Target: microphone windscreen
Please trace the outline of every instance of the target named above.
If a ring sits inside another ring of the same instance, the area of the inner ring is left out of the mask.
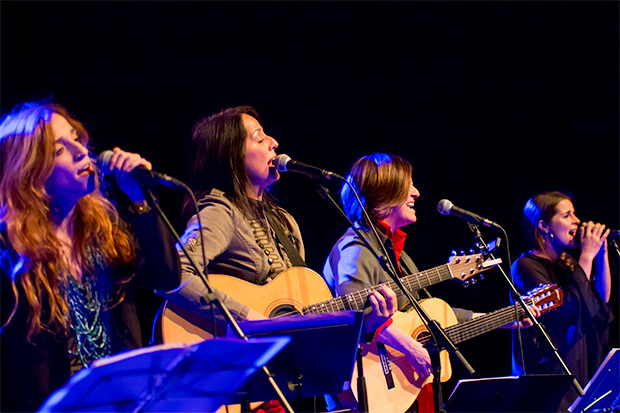
[[[275,160],[275,166],[278,172],[286,172],[288,171],[287,167],[287,163],[292,159],[287,155],[285,154],[281,154],[277,156]]]
[[[105,174],[110,172],[110,170],[109,166],[111,161],[111,157],[113,156],[113,151],[109,150],[104,150],[104,151],[100,153],[97,159],[97,164],[100,170]]]
[[[438,203],[437,208],[438,212],[444,215],[449,215],[453,205],[450,200],[445,199],[443,199]]]

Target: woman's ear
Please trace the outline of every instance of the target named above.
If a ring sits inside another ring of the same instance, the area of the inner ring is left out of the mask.
[[[541,232],[542,233],[546,235],[549,231],[548,226],[548,224],[542,220],[539,220],[537,227]]]

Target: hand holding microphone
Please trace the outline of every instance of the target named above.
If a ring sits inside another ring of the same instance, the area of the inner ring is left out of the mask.
[[[151,170],[152,166],[150,162],[143,158],[138,154],[123,151],[116,147],[113,151],[107,150],[103,151],[99,156],[97,162],[103,174],[114,174],[118,184],[121,190],[126,193],[132,202],[142,202],[144,198],[141,188],[151,189],[158,185],[163,185],[173,188],[185,188],[185,184],[179,180],[164,174],[157,172]]]
[[[579,229],[578,234],[581,247],[581,254],[589,258],[593,258],[600,253],[606,253],[606,247],[607,245],[606,240],[612,231],[612,230],[605,228],[605,225],[590,221],[588,222],[582,222]]]

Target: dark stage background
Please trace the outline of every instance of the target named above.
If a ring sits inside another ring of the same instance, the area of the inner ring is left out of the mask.
[[[444,264],[451,250],[473,248],[473,239],[464,221],[436,213],[437,202],[443,198],[501,224],[509,235],[511,259],[515,260],[525,248],[520,233],[521,210],[526,200],[538,191],[559,189],[573,193],[578,217],[619,228],[618,2],[192,2],[1,2],[1,109],[3,113],[24,100],[49,97],[68,106],[89,127],[98,151],[116,146],[140,153],[153,162],[154,169],[184,179],[188,142],[193,123],[203,116],[232,105],[251,104],[260,111],[266,131],[280,141],[279,153],[344,175],[357,157],[377,151],[401,154],[415,165],[415,184],[422,193],[416,205],[419,221],[409,228],[406,248],[421,270]],[[274,187],[274,193],[301,224],[310,267],[320,272],[327,253],[347,226],[334,209],[316,191],[307,177],[288,174]],[[492,270],[484,281],[466,289],[448,282],[431,290],[452,305],[486,312],[508,305],[508,290],[499,271]],[[510,374],[510,333],[498,330],[460,345],[462,352],[482,377]],[[178,221],[180,195],[164,190],[159,195],[174,221]],[[616,316],[618,312],[618,255],[611,251]],[[618,320],[614,322],[612,345],[618,346]],[[483,235],[487,241],[501,235],[484,228]],[[499,256],[508,261],[505,238]],[[464,376],[455,364],[454,380]]]

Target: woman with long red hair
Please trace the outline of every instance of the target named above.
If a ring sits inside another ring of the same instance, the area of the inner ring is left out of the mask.
[[[179,268],[174,243],[155,212],[150,210],[140,187],[128,174],[136,167],[151,168],[151,164],[139,155],[114,148],[108,172],[116,178],[118,201],[116,206],[105,197],[100,188],[101,181],[97,167],[89,155],[89,136],[84,126],[62,106],[56,104],[26,103],[4,116],[0,125],[0,240],[1,318],[1,380],[0,406],[2,411],[34,411],[55,390],[63,385],[72,374],[96,359],[143,345],[132,289],[137,286],[149,289],[170,290],[179,285]]]

